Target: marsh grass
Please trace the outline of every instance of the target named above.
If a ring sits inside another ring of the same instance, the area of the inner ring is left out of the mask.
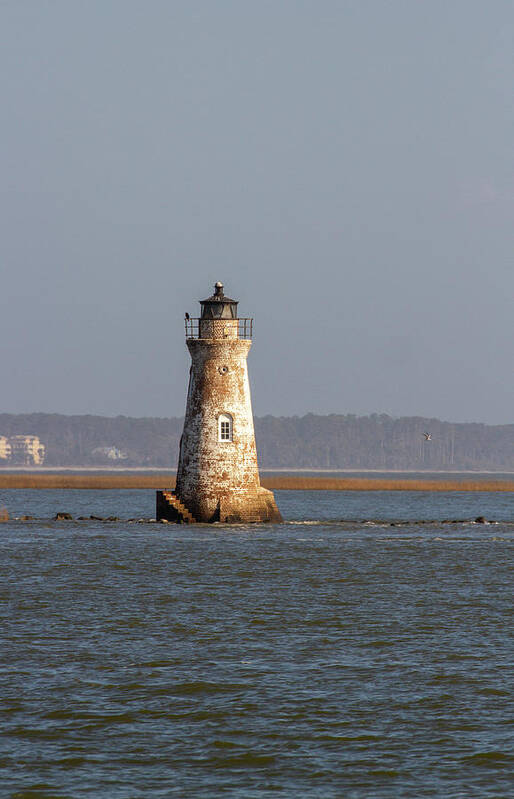
[[[343,478],[302,476],[272,476],[262,478],[261,482],[263,487],[274,490],[388,491],[514,491],[514,480],[475,480],[421,479]],[[0,474],[0,489],[28,489],[55,490],[78,489],[100,490],[133,489],[169,489],[175,487],[175,475],[158,473],[154,474],[50,474],[25,472],[13,474]]]
[[[285,476],[266,478],[262,480],[262,486],[272,489],[305,490],[386,491],[514,491],[514,481],[496,480],[483,480],[413,479],[354,478],[298,477],[289,477]]]
[[[63,489],[111,490],[120,489],[168,489],[175,487],[175,474],[116,474],[112,473],[96,474],[50,474],[25,472],[13,474],[0,474],[0,488],[56,490]]]

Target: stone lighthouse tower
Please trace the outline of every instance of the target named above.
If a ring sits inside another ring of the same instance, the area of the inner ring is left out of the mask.
[[[186,317],[186,341],[192,359],[183,432],[181,440],[175,492],[165,491],[157,493],[157,518],[181,522],[217,522],[234,523],[283,521],[272,493],[260,486],[247,367],[247,358],[251,345],[253,319],[239,318],[237,311],[238,302],[225,296],[222,283],[217,282],[213,295],[201,302],[201,316],[197,319]]]

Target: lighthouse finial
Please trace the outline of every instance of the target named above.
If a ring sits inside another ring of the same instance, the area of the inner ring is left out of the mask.
[[[219,281],[217,281],[214,286],[215,290],[215,295],[218,296],[223,296],[224,292],[223,291],[223,283]]]

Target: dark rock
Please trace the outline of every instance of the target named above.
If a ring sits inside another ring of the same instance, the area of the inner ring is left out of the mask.
[[[54,520],[71,520],[73,519],[72,515],[66,512],[59,512],[55,515]]]
[[[104,520],[111,522],[115,522],[119,521],[119,517],[115,516],[112,516],[108,517]]]
[[[20,520],[24,521],[33,520],[34,518],[33,516],[29,515],[22,515],[20,518]]]
[[[478,523],[483,524],[487,522],[487,520],[482,516],[478,516],[477,518],[476,516],[475,522]]]
[[[80,516],[76,518],[78,519],[76,520],[89,520],[89,517],[82,516]]]
[[[104,518],[102,517],[96,516],[94,515],[90,515],[89,519],[91,520],[104,521]]]

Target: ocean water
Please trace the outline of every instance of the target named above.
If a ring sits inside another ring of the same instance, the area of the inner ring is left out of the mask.
[[[25,522],[14,519],[0,525],[0,605],[2,616],[2,645],[0,651],[0,796],[15,799],[128,799],[172,797],[409,797],[509,797],[514,795],[514,627],[512,595],[514,556],[514,497],[510,493],[340,492],[275,492],[286,522],[277,526],[179,526],[125,521],[153,516],[155,495],[150,491],[19,491],[0,492],[12,518],[26,513],[39,518]],[[120,516],[125,522],[51,522],[57,510],[79,515]],[[473,524],[479,514],[497,523]]]

